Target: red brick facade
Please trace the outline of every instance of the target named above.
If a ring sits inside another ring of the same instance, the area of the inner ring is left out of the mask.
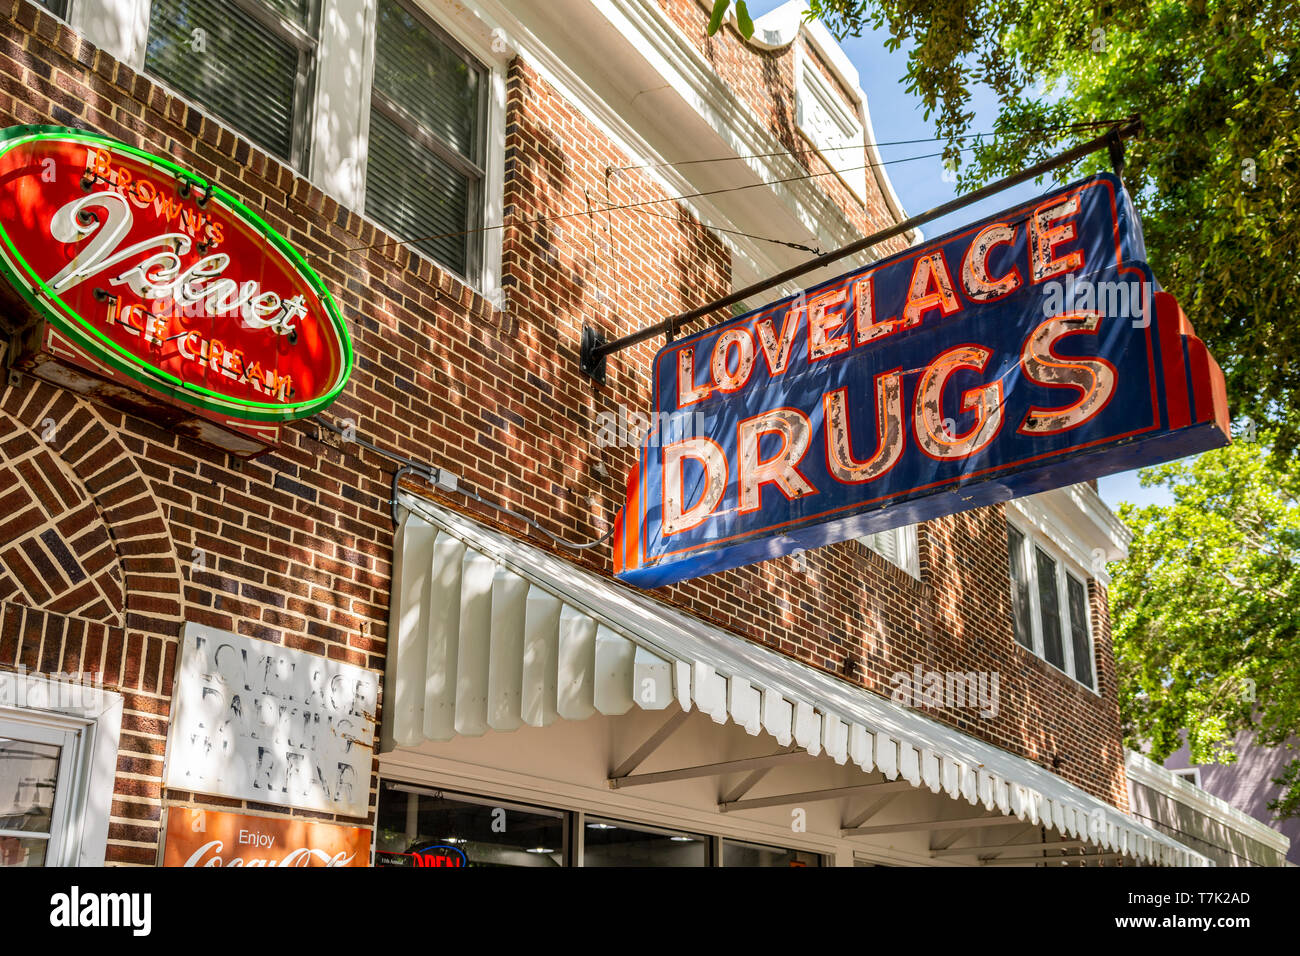
[[[611,359],[608,385],[596,388],[577,371],[578,336],[584,322],[617,335],[730,290],[728,249],[674,203],[605,213],[602,206],[665,198],[651,180],[634,171],[607,177],[606,170],[631,161],[520,58],[511,65],[508,82],[503,276],[508,299],[501,310],[353,212],[153,82],[109,57],[30,3],[8,0],[0,8],[0,116],[4,125],[43,123],[85,126],[185,163],[222,183],[301,249],[338,300],[354,340],[357,368],[328,418],[355,420],[358,433],[381,446],[451,469],[474,492],[534,517],[554,533],[584,539],[601,535],[619,503],[635,450],[597,446],[597,414],[618,407],[646,409],[651,342]],[[219,807],[232,802],[163,791],[161,773],[180,624],[193,621],[383,670],[392,546],[389,463],[302,422],[286,429],[283,448],[248,463],[26,377],[4,388],[0,408],[0,668],[97,672],[127,700],[107,860],[153,864],[163,802],[192,799]],[[665,589],[655,595],[745,637],[887,696],[893,672],[923,669],[1001,672],[1001,711],[992,721],[968,711],[937,712],[938,719],[1028,758],[1122,808],[1126,795],[1105,592],[1093,588],[1099,694],[1091,693],[1016,645],[1011,632],[1005,524],[1000,506],[929,523],[920,530],[920,582],[854,542],[809,553],[806,574],[782,559]],[[788,54],[756,53],[730,34],[702,43],[727,81],[761,100],[773,129],[794,146]],[[832,175],[820,181],[864,230],[886,221],[882,196],[861,207]],[[525,529],[458,496],[435,498],[547,548]],[[703,35],[703,20],[695,0],[665,0],[691,36]],[[567,558],[608,573],[607,554],[598,550]]]

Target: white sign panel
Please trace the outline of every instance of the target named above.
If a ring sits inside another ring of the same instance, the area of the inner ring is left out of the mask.
[[[356,817],[367,815],[379,674],[359,667],[189,622],[182,629],[180,666],[175,682],[165,781],[167,787],[276,805],[331,812]]]
[[[838,96],[827,79],[810,62],[801,61],[796,90],[796,116],[798,128],[859,199],[866,199],[866,161],[864,128],[859,118]]]

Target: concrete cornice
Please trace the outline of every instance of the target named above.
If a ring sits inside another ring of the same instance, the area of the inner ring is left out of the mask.
[[[1149,787],[1174,800],[1230,825],[1251,837],[1276,849],[1285,857],[1290,848],[1290,839],[1261,821],[1247,814],[1139,753],[1130,750],[1125,753],[1125,767],[1129,780]]]
[[[754,21],[755,33],[746,43],[759,50],[774,50],[786,48],[795,42],[801,34],[827,65],[831,73],[857,105],[865,134],[865,143],[873,176],[895,221],[905,219],[907,215],[887,173],[879,149],[870,114],[870,107],[860,81],[860,75],[829,30],[819,20],[806,18],[809,9],[806,0],[791,0]],[[916,244],[924,240],[921,229],[915,228],[906,235],[910,244]],[[734,26],[736,21],[734,6],[728,10],[727,22]],[[697,0],[706,9],[712,8],[711,0]]]

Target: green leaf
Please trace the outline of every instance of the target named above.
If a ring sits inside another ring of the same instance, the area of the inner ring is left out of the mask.
[[[752,37],[755,30],[753,22],[747,10],[746,4],[745,0],[737,0],[736,7],[737,23],[739,31],[744,38],[748,40]]]
[[[712,12],[707,29],[707,34],[711,36],[715,35],[720,27],[732,0],[715,0]]]

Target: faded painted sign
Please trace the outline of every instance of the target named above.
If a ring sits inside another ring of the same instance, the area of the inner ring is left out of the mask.
[[[284,806],[326,811],[357,817],[367,814],[379,675],[363,668],[189,622],[182,630],[181,658],[174,689],[175,713],[170,729],[165,780],[166,787]]]

